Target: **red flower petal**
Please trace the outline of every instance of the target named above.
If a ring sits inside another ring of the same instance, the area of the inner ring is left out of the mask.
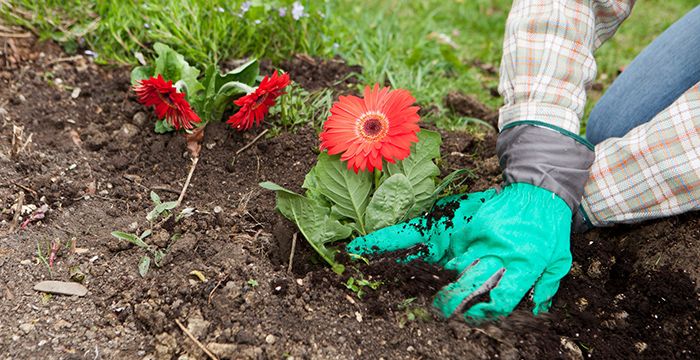
[[[328,154],[335,154],[342,153],[341,160],[347,162],[348,169],[352,169],[356,172],[368,170],[382,169],[383,161],[393,162],[405,159],[410,153],[410,145],[418,141],[416,134],[420,129],[417,124],[420,119],[417,106],[412,106],[415,100],[408,91],[400,89],[392,90],[376,85],[372,88],[366,87],[364,91],[364,99],[353,96],[340,96],[338,101],[330,109],[331,114],[324,124],[323,131],[320,136],[322,150],[328,150]]]
[[[276,70],[275,70],[271,77],[265,76],[255,91],[240,98],[234,101],[234,104],[240,107],[237,113],[231,116],[227,121],[230,126],[240,131],[249,130],[254,124],[258,127],[267,114],[270,107],[274,106],[277,98],[284,94],[283,89],[290,84],[289,74],[285,73],[280,76]]]
[[[186,129],[190,129],[194,128],[193,123],[200,123],[201,119],[191,108],[185,97],[185,93],[179,93],[176,88],[172,85],[172,81],[165,81],[159,73],[158,76],[143,80],[133,87],[140,103],[146,106],[153,106],[157,117],[160,119],[164,119],[177,130],[182,128]]]

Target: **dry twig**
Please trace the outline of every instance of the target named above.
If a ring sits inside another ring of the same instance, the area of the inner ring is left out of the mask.
[[[236,156],[240,154],[249,148],[263,136],[267,133],[269,129],[266,129],[259,134],[252,140],[247,144],[240,149],[235,153]]]
[[[298,233],[298,232],[293,233],[292,242],[290,253],[288,267],[286,272],[291,273],[292,272],[292,268],[294,255],[296,244]]]
[[[190,168],[189,172],[182,190],[178,199],[176,207],[179,207],[183,200],[188,187],[197,164],[199,160],[199,157],[196,157],[192,158],[192,164]]]
[[[46,63],[46,65],[50,65],[62,62],[72,62],[77,61],[84,58],[83,57],[82,55],[76,55],[74,56],[66,57],[62,57],[51,60]]]
[[[20,33],[10,33],[0,32],[0,37],[11,38],[27,38],[31,37],[31,33],[30,32]]]
[[[18,195],[18,198],[16,204],[17,205],[10,228],[9,233],[12,233],[16,230],[24,203],[24,192],[20,191]]]
[[[185,334],[201,349],[208,355],[210,359],[214,360],[218,360],[218,358],[210,351],[197,339],[194,336],[178,319],[174,319],[176,323]]]

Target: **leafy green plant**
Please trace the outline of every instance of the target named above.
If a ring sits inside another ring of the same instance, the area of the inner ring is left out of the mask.
[[[376,290],[384,283],[382,281],[374,280],[375,281],[365,279],[361,274],[359,278],[352,277],[348,278],[344,285],[349,289],[355,293],[360,300],[365,294],[367,289]]]
[[[430,319],[430,314],[427,310],[420,306],[412,305],[416,298],[415,297],[411,298],[408,298],[402,301],[397,307],[398,309],[403,311],[398,320],[400,328],[404,328],[407,323],[415,321],[426,321]]]
[[[141,257],[139,261],[138,268],[139,273],[142,277],[146,276],[149,270],[151,262],[151,257],[153,257],[153,262],[159,268],[163,259],[167,252],[159,249],[146,243],[145,240],[153,232],[149,229],[144,231],[141,235],[137,235],[119,231],[113,231],[111,235],[119,239],[124,240],[146,251],[148,254]]]
[[[305,90],[302,86],[297,83],[292,83],[288,89],[286,95],[280,99],[279,104],[270,111],[270,115],[272,128],[270,132],[270,136],[274,136],[284,131],[292,131],[303,126],[311,126],[317,131],[321,131],[321,126],[324,120],[328,117],[330,109],[333,103],[333,91],[329,89],[324,89],[312,92]]]
[[[372,173],[366,172],[357,173],[347,169],[345,164],[339,160],[339,155],[332,156],[324,152],[320,153],[316,164],[307,175],[302,187],[307,191],[301,195],[270,182],[264,182],[260,184],[263,188],[276,191],[277,201],[277,208],[285,217],[294,222],[310,244],[323,259],[338,273],[344,272],[344,266],[335,260],[336,249],[331,245],[337,241],[347,239],[353,235],[361,236],[383,227],[394,224],[427,211],[434,201],[437,181],[440,172],[435,162],[440,154],[441,137],[438,133],[422,129],[418,134],[418,142],[412,146],[410,156],[393,164],[387,163],[384,171]]]
[[[150,222],[157,220],[161,215],[166,217],[170,216],[170,210],[174,209],[177,205],[177,201],[170,201],[163,203],[161,200],[159,195],[151,190],[150,197],[155,207],[147,214],[146,219]]]
[[[155,42],[153,46],[156,56],[152,65],[145,65],[134,67],[131,73],[131,83],[135,86],[142,81],[158,75],[162,76],[164,80],[173,82],[175,87],[178,91],[186,94],[185,98],[202,121],[196,126],[203,127],[208,123],[221,121],[226,109],[233,106],[234,100],[253,91],[259,72],[258,62],[254,59],[247,62],[235,69],[224,74],[220,73],[216,65],[207,66],[201,78],[199,69],[189,64],[183,56],[165,44]],[[176,129],[165,119],[159,119],[155,125],[155,131],[159,133],[169,132]]]
[[[159,248],[146,242],[147,238],[152,235],[152,229],[146,229],[140,235],[119,231],[114,231],[110,234],[119,239],[130,243],[145,251],[147,254],[141,257],[138,266],[139,273],[143,278],[147,275],[152,263],[157,267],[161,267],[163,259],[168,252],[173,243],[179,239],[180,235],[177,233],[170,236],[168,247],[164,249]],[[162,217],[166,220],[173,216],[172,210],[176,207],[177,201],[162,202],[157,193],[151,191],[150,196],[155,207],[147,214],[146,218],[151,224],[152,228],[155,221]],[[179,212],[175,219],[176,224],[182,219],[194,215],[194,208],[185,208]]]

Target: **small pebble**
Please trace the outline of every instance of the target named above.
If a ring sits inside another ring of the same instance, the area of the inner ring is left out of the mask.
[[[270,334],[266,336],[265,340],[268,344],[272,344],[271,345],[275,343],[277,339],[274,335]]]
[[[26,334],[28,334],[32,331],[33,331],[35,327],[33,324],[29,323],[24,323],[19,326],[19,329]]]
[[[220,214],[223,210],[221,206],[215,206],[214,209],[214,213],[218,214],[219,212]]]
[[[146,121],[147,120],[147,116],[145,112],[137,112],[132,118],[132,120],[134,124],[139,126],[143,125]]]
[[[72,90],[71,94],[71,98],[75,99],[79,97],[81,90],[81,88],[80,87],[76,87]]]

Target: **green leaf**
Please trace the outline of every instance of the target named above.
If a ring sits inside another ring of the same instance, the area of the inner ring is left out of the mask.
[[[395,174],[386,179],[373,195],[366,210],[365,225],[367,232],[372,232],[379,229],[399,222],[414,205],[415,199],[412,187],[407,177],[402,174]]]
[[[160,205],[156,206],[156,210],[157,208],[160,214],[161,213],[164,211],[174,209],[177,205],[177,201],[169,201],[159,204]]]
[[[154,205],[158,205],[162,203],[160,198],[158,194],[153,191],[150,192],[150,197]]]
[[[206,68],[203,83],[203,89],[205,89],[202,95],[195,98],[193,104],[195,108],[206,121],[221,121],[222,115],[228,107],[233,105],[233,101],[239,97],[254,91],[253,87],[259,72],[259,68],[257,60],[252,60],[225,74],[219,73],[218,68],[213,65]]]
[[[318,167],[313,167],[307,174],[301,187],[307,190],[305,196],[306,196],[319,202],[330,209],[331,205],[325,197],[320,193],[319,188],[318,181],[319,183],[317,172],[318,174]]]
[[[152,221],[156,220],[159,216],[159,215],[168,210],[170,210],[176,207],[177,205],[177,201],[168,201],[170,202],[161,203],[157,205],[148,213],[146,218],[148,221]]]
[[[162,261],[165,256],[165,254],[164,252],[160,250],[157,250],[153,252],[155,266],[160,267]]]
[[[136,66],[131,72],[131,85],[137,85],[139,81],[147,79],[153,76],[153,72],[154,70],[152,66]]]
[[[372,188],[373,178],[371,173],[367,172],[361,172],[357,174],[347,168],[345,163],[341,161],[339,155],[330,156],[325,151],[319,155],[316,167],[317,184],[319,193],[329,199],[332,204],[332,213],[341,218],[346,218],[351,220],[358,224],[362,235],[367,234],[364,224],[364,214],[370,199],[370,193]]]
[[[276,191],[277,203],[277,209],[288,219],[296,224],[302,234],[315,251],[331,266],[335,272],[340,273],[344,272],[344,266],[335,261],[336,249],[328,248],[327,244],[350,237],[352,230],[350,227],[342,224],[335,218],[331,214],[330,209],[316,201],[295,193],[271,182],[264,182],[259,185],[265,189]]]
[[[208,115],[210,121],[220,121],[227,107],[233,105],[233,101],[237,98],[248,93],[251,88],[245,84],[238,82],[228,82],[221,87],[213,99],[209,99],[206,106]]]
[[[170,132],[176,130],[169,123],[164,120],[157,120],[155,124],[155,132],[159,134]]]
[[[217,74],[215,85],[217,90],[229,82],[239,82],[250,86],[254,85],[259,74],[259,65],[257,59],[253,59],[222,75]]]
[[[440,175],[440,170],[434,162],[440,155],[440,147],[442,140],[439,133],[422,129],[418,134],[419,141],[411,147],[411,154],[405,159],[394,164],[387,164],[386,169],[389,175],[402,174],[407,177],[414,191],[415,205],[406,215],[407,218],[414,217],[426,211],[432,203],[431,198],[436,186],[436,178]]]
[[[468,176],[475,177],[475,174],[471,170],[465,169],[460,169],[454,171],[443,178],[440,183],[436,188],[431,196],[431,207],[438,198],[443,191],[452,183],[459,177],[464,174],[467,174]]]
[[[139,238],[142,240],[148,237],[152,234],[152,230],[150,229],[145,229],[147,230],[143,231]]]
[[[145,255],[140,259],[138,266],[138,270],[141,277],[145,277],[147,274],[149,270],[151,260],[149,256]]]
[[[155,73],[162,75],[164,79],[173,81],[173,83],[181,81],[185,84],[187,95],[195,95],[198,91],[203,90],[203,86],[197,79],[199,72],[197,68],[190,66],[183,56],[174,51],[173,49],[162,43],[155,43],[153,47],[158,56],[155,58]]]
[[[112,231],[111,235],[119,239],[127,241],[139,247],[147,249],[148,245],[140,238],[137,235],[123,232],[119,231]]]

